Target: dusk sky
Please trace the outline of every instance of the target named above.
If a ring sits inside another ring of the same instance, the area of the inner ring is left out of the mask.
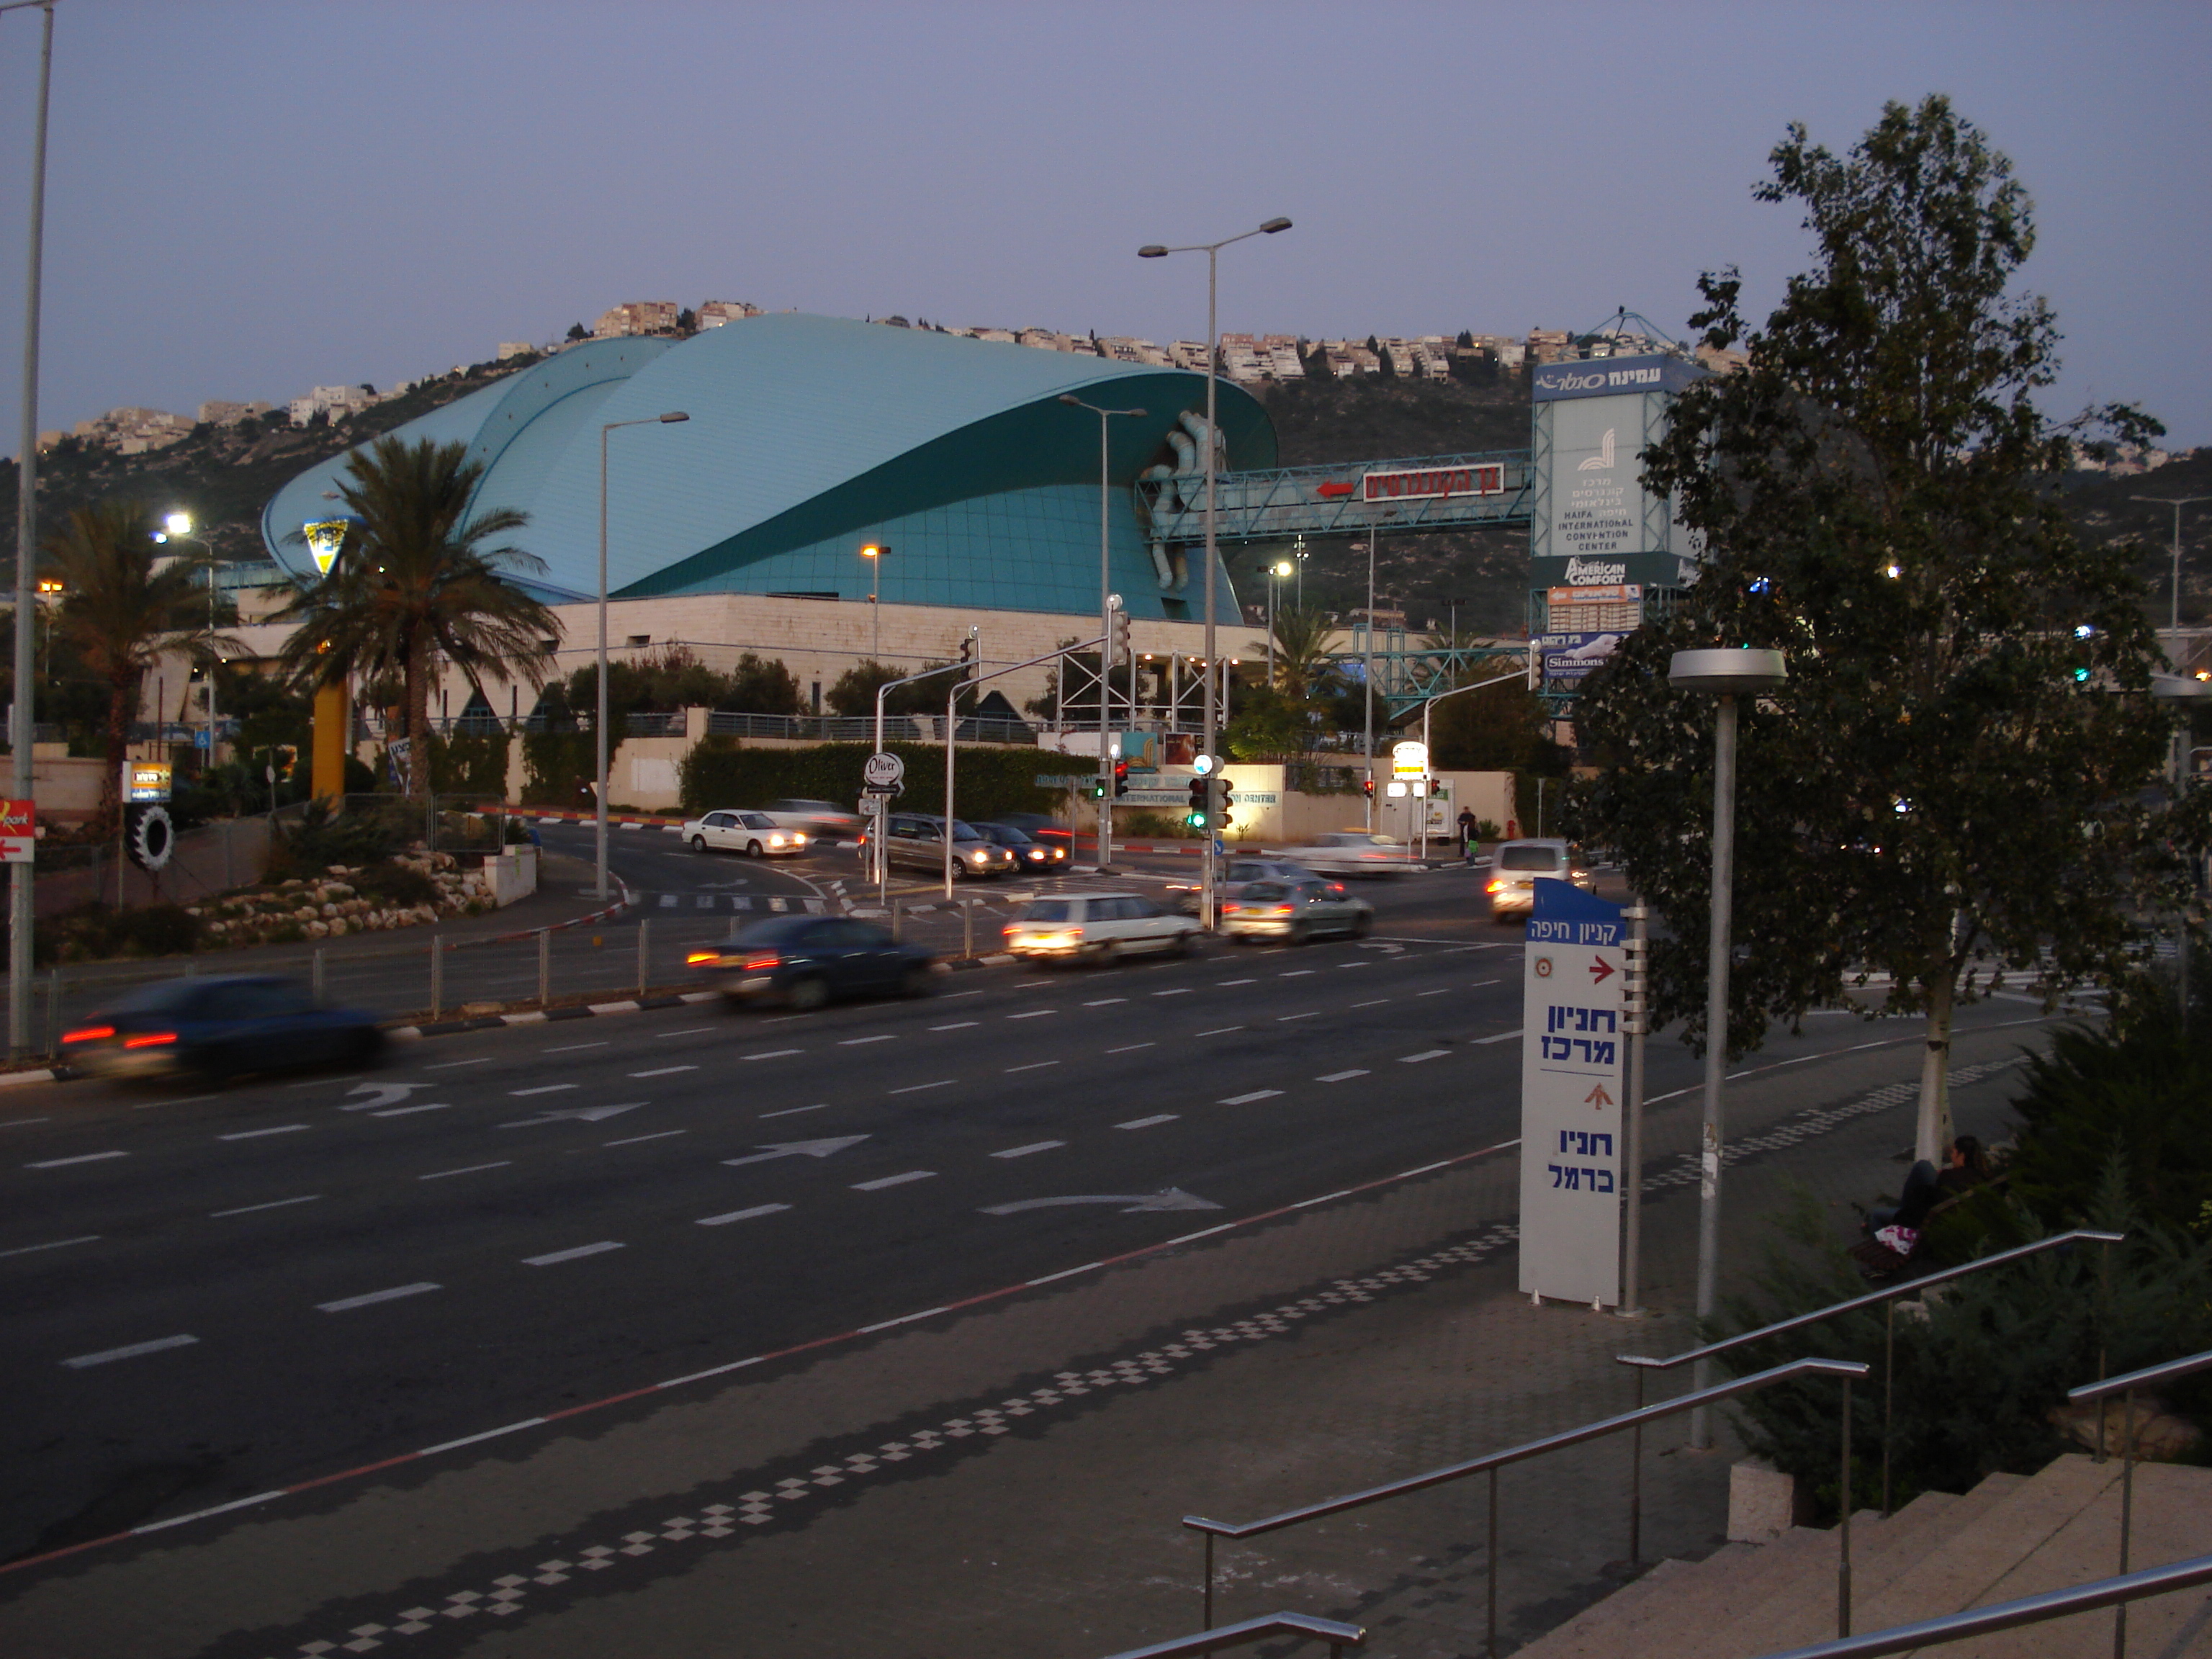
[[[1750,198],[1789,120],[1841,150],[1896,100],[1943,91],[2012,158],[2035,200],[2040,241],[2026,277],[2058,307],[2066,368],[2045,409],[2137,400],[2167,422],[2176,448],[2212,441],[2203,310],[2212,269],[2212,8],[2201,4],[626,4],[60,0],[56,33],[40,425],[59,428],[122,404],[187,411],[208,398],[281,401],[318,384],[391,381],[490,357],[500,340],[550,341],[619,300],[719,298],[833,314],[1195,338],[1206,323],[1203,259],[1139,262],[1139,243],[1219,238],[1281,213],[1296,228],[1223,254],[1221,326],[1325,336],[1590,327],[1623,304],[1680,333],[1701,268],[1739,263],[1760,314],[1808,251],[1796,214]],[[0,446],[14,449],[38,14],[0,15]]]

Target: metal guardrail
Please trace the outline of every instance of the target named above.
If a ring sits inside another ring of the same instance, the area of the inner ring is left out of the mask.
[[[1364,1628],[1297,1613],[1279,1613],[1255,1618],[1190,1637],[1179,1638],[1109,1656],[1109,1659],[1182,1659],[1186,1656],[1210,1655],[1223,1648],[1246,1645],[1276,1635],[1304,1636],[1328,1642],[1333,1656],[1346,1648],[1364,1648],[1366,1635]]]
[[[2101,1457],[2105,1412],[2101,1402],[2117,1394],[2124,1398],[2122,1504],[2118,1571],[2127,1576],[2131,1530],[2132,1496],[2132,1469],[2135,1460],[2136,1395],[2139,1389],[2212,1369],[2212,1349],[2073,1389],[2068,1395],[2069,1403],[2099,1401],[2099,1446]],[[2125,1597],[2116,1606],[2113,1651],[2116,1659],[2124,1659],[2126,1636]]]
[[[1497,1654],[1497,1603],[1500,1535],[1498,1517],[1498,1469],[1628,1429],[1638,1431],[1632,1481],[1640,1486],[1641,1427],[1650,1421],[1802,1377],[1832,1375],[1842,1382],[1841,1490],[1847,1492],[1850,1459],[1850,1384],[1871,1370],[1862,1362],[1805,1357],[1760,1372],[1443,1468],[1239,1524],[1188,1515],[1182,1524],[1205,1535],[1203,1623],[1210,1631],[1213,1618],[1215,1538],[1242,1539],[1257,1536],[1480,1474],[1488,1474],[1486,1652]],[[1850,1600],[1850,1510],[1846,1503],[1839,1528],[1838,1584],[1838,1633],[1849,1635]]]
[[[2127,1602],[2212,1583],[2212,1556],[2207,1554],[2118,1577],[1906,1625],[1765,1656],[1763,1659],[1863,1659],[1953,1642],[2113,1605],[2123,1620]]]
[[[1960,1279],[2075,1243],[2096,1243],[2104,1247],[2103,1278],[2109,1284],[2110,1246],[2124,1240],[2124,1234],[2083,1229],[2056,1235],[1953,1267],[1923,1274],[1902,1285],[1887,1287],[1669,1357],[1616,1356],[1616,1362],[1637,1369],[1637,1404],[1643,1405],[1645,1372],[1671,1370],[1686,1363],[1701,1363],[1734,1349],[1881,1304],[1885,1314],[1881,1516],[1891,1514],[1891,1446],[1893,1399],[1893,1316],[1895,1299],[1936,1285]],[[1640,1525],[1636,1497],[1632,1497],[1630,1561],[1638,1559]],[[2099,1364],[2101,1377],[2106,1359],[2100,1345]],[[2103,1456],[2100,1419],[2100,1459]]]

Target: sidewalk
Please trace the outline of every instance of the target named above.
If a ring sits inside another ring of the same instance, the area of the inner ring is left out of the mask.
[[[326,1487],[0,1577],[0,1650],[18,1659],[104,1654],[270,1659],[347,1652],[556,1659],[650,1651],[658,1659],[814,1655],[927,1659],[981,1652],[1080,1657],[1196,1629],[1200,1545],[1178,1524],[1190,1512],[1238,1521],[1536,1437],[1626,1407],[1633,1386],[1613,1355],[1685,1347],[1696,1231],[1692,1097],[1657,1108],[1649,1127],[1646,1322],[1529,1304],[1514,1291],[1515,1153],[1509,1148],[956,1310],[935,1311],[778,1359],[701,1355],[714,1374]],[[1480,1652],[1484,1614],[1484,1492],[1448,1486],[1222,1552],[1220,1621],[1282,1607],[1366,1624],[1374,1655],[1431,1657]],[[1732,1086],[1726,1259],[1749,1260],[1792,1182],[1834,1207],[1895,1186],[1911,1123],[1910,1044],[1747,1077]],[[1605,1441],[1509,1472],[1501,1483],[1500,1633],[1522,1644],[1612,1588],[1624,1574],[1626,1446]],[[1687,1452],[1680,1419],[1645,1437],[1644,1553],[1705,1553],[1721,1540],[1730,1452]],[[1990,1135],[2028,1025],[1961,1035],[1953,1085],[1960,1127]]]

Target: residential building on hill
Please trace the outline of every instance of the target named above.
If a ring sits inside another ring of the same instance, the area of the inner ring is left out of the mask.
[[[673,332],[681,307],[676,301],[623,302],[604,312],[592,326],[592,337],[603,338]]]
[[[720,326],[729,322],[760,316],[763,313],[760,307],[738,301],[708,300],[702,302],[696,313],[697,329],[703,330]]]

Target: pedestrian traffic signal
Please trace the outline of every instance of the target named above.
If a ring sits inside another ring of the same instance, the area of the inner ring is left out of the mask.
[[[1362,787],[1363,794],[1366,797],[1371,799],[1376,793],[1376,784],[1374,780],[1370,777],[1362,781]]]
[[[1224,829],[1234,821],[1231,809],[1234,806],[1233,781],[1224,775],[1215,780],[1218,793],[1218,804],[1215,823],[1217,828]]]
[[[1095,800],[1103,799],[1106,793],[1106,787],[1103,780],[1095,780],[1086,787],[1089,798]]]
[[[1129,762],[1117,760],[1113,766],[1113,794],[1117,799],[1126,795],[1128,792]]]
[[[1203,776],[1194,776],[1190,780],[1188,790],[1188,809],[1184,816],[1188,827],[1203,831],[1209,827],[1207,779]]]

